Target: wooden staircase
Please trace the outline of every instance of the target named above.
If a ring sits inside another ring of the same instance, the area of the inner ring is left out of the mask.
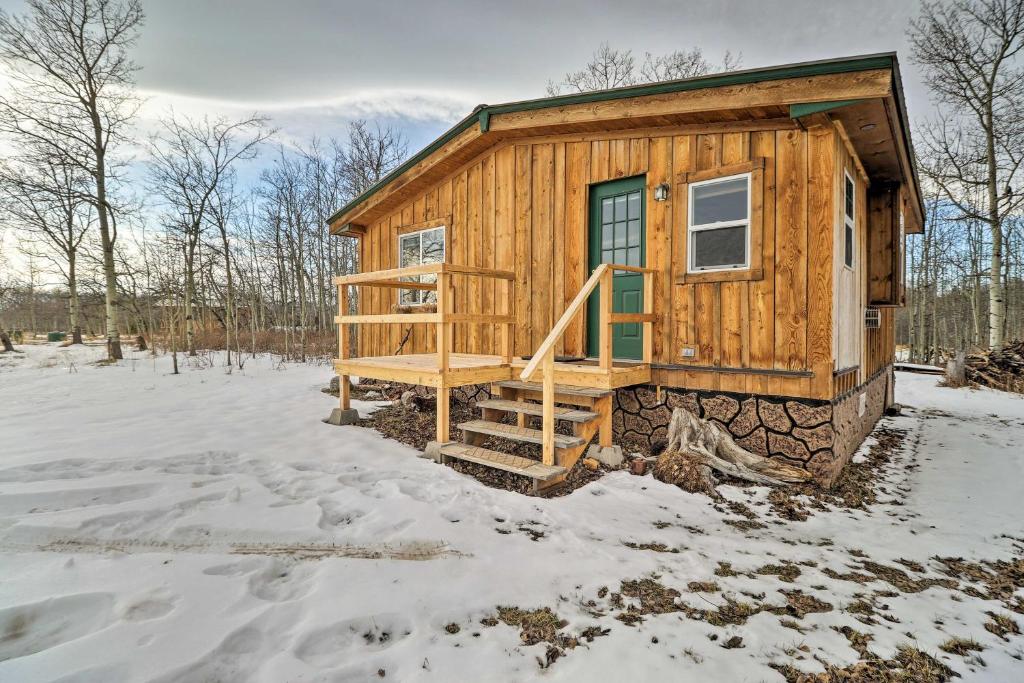
[[[566,385],[554,385],[553,419],[571,425],[572,434],[552,434],[553,462],[549,464],[529,458],[483,447],[484,442],[496,438],[515,442],[545,446],[545,431],[530,427],[531,422],[544,416],[543,392],[543,384],[520,381],[503,381],[492,385],[492,393],[499,397],[477,402],[482,418],[457,425],[463,434],[463,443],[446,443],[440,447],[442,463],[450,458],[472,462],[532,478],[535,493],[560,484],[582,455],[596,434],[610,446],[612,401],[612,390]],[[509,415],[516,415],[516,425],[502,421]]]

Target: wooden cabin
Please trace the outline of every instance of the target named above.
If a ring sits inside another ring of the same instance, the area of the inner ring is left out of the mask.
[[[437,446],[441,458],[458,458],[531,476],[540,488],[559,482],[595,438],[596,454],[614,458],[615,446],[644,447],[663,437],[672,409],[681,407],[724,424],[745,448],[805,468],[829,485],[893,398],[894,309],[904,303],[904,235],[922,230],[923,214],[896,54],[888,53],[733,72],[691,79],[479,107],[450,130],[330,218],[331,234],[358,239],[361,273],[335,278],[341,302],[358,301],[357,312],[341,305],[337,373],[431,387],[438,393]],[[448,405],[452,395],[473,400],[482,416],[449,432]],[[536,459],[504,452],[503,439],[538,444]],[[341,409],[348,409],[348,381],[342,381]]]

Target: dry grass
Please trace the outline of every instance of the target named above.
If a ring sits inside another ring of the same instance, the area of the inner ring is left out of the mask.
[[[945,652],[958,655],[964,657],[968,656],[971,652],[979,652],[984,650],[984,646],[971,638],[953,637],[939,645],[939,648]]]
[[[247,330],[240,330],[237,342],[233,339],[232,344],[233,350],[239,349],[243,356],[253,353],[268,353],[292,360],[301,360],[304,351],[306,361],[319,361],[327,363],[337,356],[338,346],[338,338],[337,331],[333,329],[325,331],[306,330],[304,345],[300,345],[298,331],[272,330],[258,331],[254,334]],[[196,349],[222,351],[226,349],[226,341],[223,329],[206,328],[197,330],[195,336]],[[163,338],[155,338],[150,342],[157,345],[162,351],[170,352],[170,340]],[[179,338],[176,342],[179,353],[182,351],[183,341]]]
[[[792,666],[775,664],[770,665],[783,676],[788,683],[945,683],[952,680],[956,675],[951,669],[931,656],[915,648],[904,646],[899,648],[895,657],[888,660],[884,660],[870,653],[863,659],[849,666],[842,668],[826,664],[824,673],[805,673]]]
[[[1007,635],[1021,635],[1020,628],[1016,621],[1008,615],[1000,614],[990,611],[985,613],[991,618],[984,625],[985,629],[1004,640],[1009,640]]]
[[[514,606],[498,606],[497,611],[497,618],[507,625],[520,628],[520,637],[524,645],[532,645],[542,642],[555,643],[558,631],[569,623],[562,619],[548,607],[531,610],[523,610]]]

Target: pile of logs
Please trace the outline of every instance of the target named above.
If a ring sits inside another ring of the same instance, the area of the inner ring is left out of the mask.
[[[1006,343],[1002,348],[974,352],[966,355],[964,362],[965,377],[968,382],[997,389],[1019,393],[1024,393],[1024,341],[1015,341]]]

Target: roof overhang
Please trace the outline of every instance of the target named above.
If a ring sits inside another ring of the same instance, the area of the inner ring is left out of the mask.
[[[368,225],[493,146],[529,137],[560,135],[583,135],[616,130],[691,128],[704,130],[717,124],[763,126],[823,113],[842,124],[870,176],[909,184],[916,215],[908,227],[923,224],[924,210],[917,179],[896,54],[887,53],[716,74],[703,77],[571,95],[478,107],[444,134],[331,216],[328,221],[333,234],[357,235]],[[884,131],[887,140],[878,142]]]

